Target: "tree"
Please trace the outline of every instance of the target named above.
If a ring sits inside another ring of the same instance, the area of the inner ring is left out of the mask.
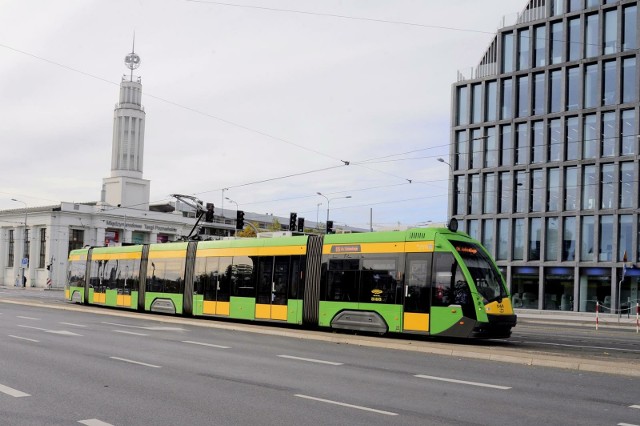
[[[281,231],[282,229],[282,227],[277,218],[274,217],[272,222],[268,229],[270,231]]]
[[[238,232],[237,230],[235,235],[238,237],[249,238],[254,238],[256,237],[256,233],[252,227],[250,226],[245,226],[243,230],[239,231]]]

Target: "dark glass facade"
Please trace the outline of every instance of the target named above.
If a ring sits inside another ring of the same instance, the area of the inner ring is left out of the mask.
[[[638,301],[640,294],[640,217],[638,213],[640,194],[639,93],[638,45],[638,0],[530,0],[515,22],[500,29],[471,78],[462,77],[453,87],[451,144],[452,192],[448,209],[470,235],[481,241],[492,253],[510,285],[514,308],[587,312],[594,311],[598,302],[602,312],[624,312]]]

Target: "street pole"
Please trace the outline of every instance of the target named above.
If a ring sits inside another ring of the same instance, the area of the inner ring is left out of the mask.
[[[26,251],[28,235],[27,222],[27,217],[28,213],[27,209],[27,205],[25,202],[15,199],[10,199],[15,202],[18,202],[24,204],[25,211],[24,228],[23,253],[25,249]],[[25,278],[26,280],[25,272],[25,268],[21,267],[21,281],[23,285],[23,287],[26,287]],[[26,255],[28,259],[29,253],[27,251]],[[21,262],[21,266],[22,266],[22,260]]]
[[[323,197],[327,200],[327,211],[325,229],[327,223],[328,225],[329,219],[330,205],[330,201],[338,199],[349,199],[353,197],[350,195],[341,197],[329,198],[325,195],[320,192],[317,192],[317,195],[319,195]]]
[[[318,229],[318,230],[320,229],[318,221],[319,221],[319,207],[323,204],[321,203],[317,203],[317,209],[316,222],[316,226]]]

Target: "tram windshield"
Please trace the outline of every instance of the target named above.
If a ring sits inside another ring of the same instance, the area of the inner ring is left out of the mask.
[[[451,241],[451,242],[465,264],[471,275],[478,293],[484,298],[486,303],[496,300],[500,301],[503,298],[508,297],[502,281],[502,277],[487,254],[476,244],[458,241]]]

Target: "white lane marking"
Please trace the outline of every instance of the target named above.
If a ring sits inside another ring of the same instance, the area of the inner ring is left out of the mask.
[[[59,322],[59,324],[72,326],[76,327],[80,327],[85,328],[88,326],[83,324],[79,324],[64,322]]]
[[[85,420],[82,420],[77,422],[88,426],[113,426],[113,425],[109,423],[103,422],[97,419],[89,419]]]
[[[7,386],[0,384],[0,392],[4,393],[10,396],[17,397],[23,397],[30,396],[32,395],[17,390]]]
[[[337,362],[326,361],[317,359],[305,358],[293,356],[285,355],[278,355],[278,357],[290,359],[315,363],[325,364],[337,366],[341,365],[345,365],[343,363]]]
[[[119,323],[105,322],[100,322],[103,324],[129,328],[134,328],[147,330],[154,331],[184,331],[184,329],[179,327],[156,326],[141,326],[131,325]]]
[[[224,349],[228,349],[231,347],[227,346],[217,345],[213,344],[200,342],[194,341],[182,341],[182,343],[186,343],[191,344],[204,346],[217,348]]]
[[[398,414],[396,413],[380,410],[375,409],[367,407],[354,405],[325,399],[299,394],[295,394],[296,397],[322,402],[330,404],[337,405],[360,410],[372,412],[385,415],[392,416],[397,416]]]
[[[141,365],[150,367],[155,368],[161,368],[161,366],[159,366],[142,362],[140,362],[128,359],[117,357],[108,357],[111,359],[117,360],[129,363]]]
[[[622,423],[618,423],[617,426],[640,426],[636,424]]]
[[[630,406],[629,407],[629,408],[640,409],[640,405],[632,405]]]
[[[148,334],[132,332],[131,331],[119,330],[111,330],[114,332],[125,334],[135,335],[140,336],[148,336]]]
[[[454,379],[445,378],[426,375],[422,375],[418,374],[420,375],[415,375],[415,377],[433,380],[462,384],[470,385],[475,386],[492,388],[496,389],[505,390],[511,389],[511,387],[481,383],[477,382],[465,381]]]
[[[33,329],[46,332],[47,333],[63,335],[74,336],[78,336],[82,337],[82,335],[68,331],[64,330],[50,330],[43,328],[31,326],[22,325],[18,325],[18,327]]]
[[[9,335],[9,337],[15,338],[17,339],[29,341],[37,343],[39,343],[39,341],[34,339],[27,338],[13,335]]]
[[[17,318],[32,320],[41,320],[38,318],[24,316],[17,316]]]

